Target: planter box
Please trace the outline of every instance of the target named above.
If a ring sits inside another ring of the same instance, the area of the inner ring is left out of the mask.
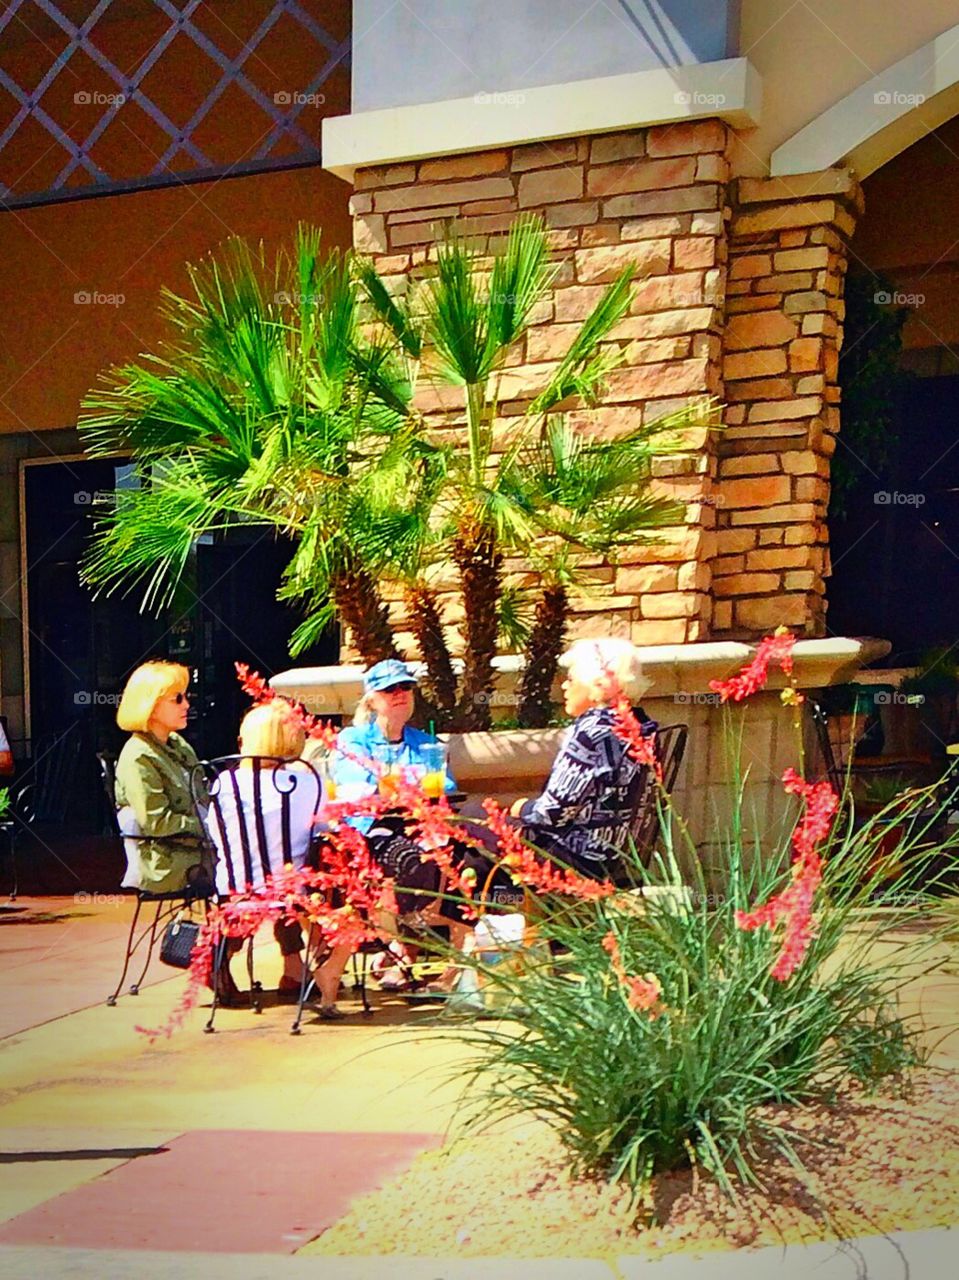
[[[662,725],[683,723],[689,726],[689,739],[673,796],[702,860],[709,863],[710,843],[727,825],[732,781],[724,734],[725,717],[708,682],[733,675],[753,657],[756,647],[736,642],[640,647],[647,684],[641,700],[645,711]],[[789,682],[779,671],[771,672],[768,688],[732,712],[743,717],[742,763],[747,775],[745,794],[747,832],[755,830],[768,839],[768,847],[782,844],[796,808],[783,791],[780,778],[787,767],[799,767],[800,757],[794,709],[783,705],[777,692]],[[450,736],[452,772],[462,788],[473,796],[491,795],[503,801],[537,793],[546,778],[564,730],[507,730]],[[890,646],[883,640],[831,638],[797,641],[794,651],[794,681],[801,690],[848,682],[860,666],[884,656]],[[362,667],[297,668],[277,675],[271,683],[278,691],[301,700],[313,713],[350,715],[362,693]],[[508,705],[521,668],[520,658],[498,657],[497,697]],[[808,717],[803,717],[802,732],[806,761],[816,760],[815,740]]]

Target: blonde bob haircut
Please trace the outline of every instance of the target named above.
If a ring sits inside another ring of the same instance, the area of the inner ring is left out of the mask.
[[[162,699],[173,694],[186,692],[190,678],[189,669],[179,664],[162,660],[153,660],[145,663],[136,668],[126,682],[117,711],[116,720],[119,727],[126,732],[146,733],[158,702]]]
[[[568,672],[571,679],[589,689],[595,704],[600,705],[607,701],[605,681],[612,677],[630,702],[635,702],[650,683],[644,679],[639,654],[635,646],[624,638],[602,637],[578,641],[560,658],[560,663]]]
[[[306,741],[306,734],[291,705],[283,699],[276,699],[254,707],[246,713],[241,723],[239,737],[242,755],[274,757],[293,760],[301,757]]]

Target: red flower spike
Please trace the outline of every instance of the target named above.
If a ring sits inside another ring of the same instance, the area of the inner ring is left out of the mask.
[[[796,638],[786,628],[780,628],[771,636],[764,637],[758,646],[755,656],[736,676],[724,681],[715,680],[709,682],[709,689],[718,694],[722,702],[732,701],[739,702],[762,689],[766,684],[770,665],[774,663],[787,675],[791,675],[793,667],[792,653]]]
[[[630,975],[625,970],[617,940],[611,931],[603,938],[602,945],[611,957],[611,968],[624,990],[627,1003],[631,1009],[648,1013],[652,1022],[666,1011],[661,1001],[662,989],[660,981],[654,973],[648,973],[642,977]]]
[[[803,813],[793,832],[794,859],[791,885],[752,912],[736,912],[736,923],[744,932],[785,922],[781,945],[770,972],[775,981],[785,982],[796,971],[803,961],[813,935],[812,911],[816,890],[822,878],[822,861],[818,848],[829,834],[839,803],[839,797],[827,781],[808,783],[791,768],[785,771],[782,779],[786,793],[799,795],[803,803]]]

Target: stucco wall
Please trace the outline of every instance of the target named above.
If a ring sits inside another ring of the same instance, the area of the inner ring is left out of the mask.
[[[328,245],[349,244],[348,188],[318,167],[18,210],[1,215],[4,251],[0,267],[0,313],[6,321],[0,356],[0,433],[45,430],[75,424],[81,399],[104,367],[131,359],[153,347],[163,330],[156,311],[162,285],[178,291],[187,286],[186,268],[234,234],[271,245],[288,240],[299,219],[321,225]],[[76,302],[77,294],[101,295],[101,301]]]
[[[750,0],[743,0],[738,52],[754,65],[763,79],[763,111],[760,125],[741,138],[734,170],[755,175],[767,171],[769,153],[855,88],[959,21],[959,0],[913,0],[909,5],[884,3],[878,0]]]
[[[393,0],[354,0],[353,111],[361,111],[468,96],[484,91],[508,90],[724,58],[735,41],[736,0],[659,0],[654,4],[624,0],[592,5],[576,0],[412,0],[397,6]]]

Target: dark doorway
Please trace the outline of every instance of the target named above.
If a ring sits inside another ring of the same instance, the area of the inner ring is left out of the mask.
[[[35,756],[38,743],[46,750],[68,733],[81,741],[78,762],[62,805],[64,823],[75,830],[95,830],[104,817],[94,756],[97,750],[117,751],[124,740],[113,719],[120,693],[130,670],[149,657],[171,658],[192,669],[194,699],[187,735],[199,754],[209,756],[234,751],[239,717],[249,703],[238,687],[233,662],[244,661],[268,676],[291,665],[287,645],[298,616],[274,598],[291,548],[263,531],[250,530],[215,544],[196,546],[194,572],[176,604],[159,619],[140,613],[138,593],[96,598],[79,581],[79,565],[89,541],[95,517],[112,501],[115,489],[130,483],[130,468],[121,462],[80,461],[26,467],[24,479],[29,641],[29,682],[30,738]],[[316,666],[337,661],[338,643],[333,633],[297,661]]]
[[[884,474],[865,476],[850,499],[846,518],[829,522],[833,573],[828,582],[828,627],[833,634],[881,636],[894,644],[887,665],[917,665],[924,651],[959,641],[959,376],[908,379],[897,404],[898,442]]]

